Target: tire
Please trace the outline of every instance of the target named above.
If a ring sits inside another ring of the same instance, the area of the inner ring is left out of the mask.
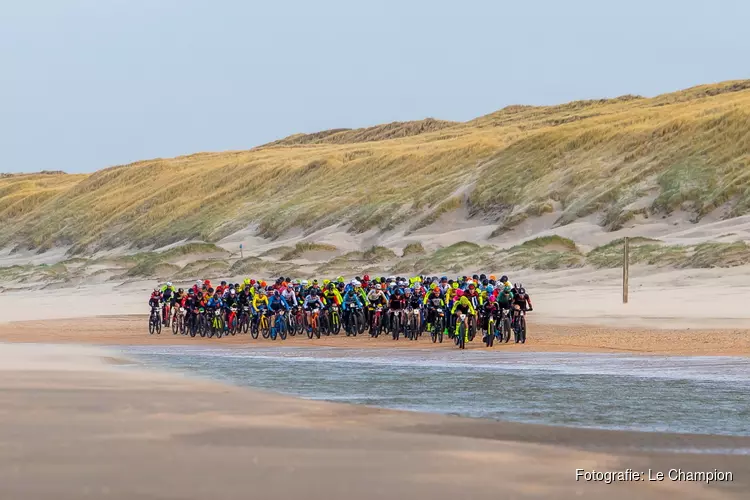
[[[287,330],[285,316],[284,318],[280,318],[277,322],[277,333],[281,340],[286,340],[287,336]]]
[[[225,323],[222,317],[220,316],[216,319],[216,323],[215,334],[217,338],[222,338],[224,331]]]
[[[520,325],[521,343],[525,345],[526,339],[526,324],[525,315],[519,318]]]
[[[247,334],[249,330],[249,316],[245,315],[242,320],[241,323],[241,329],[242,333]]]
[[[262,316],[259,320],[259,328],[260,333],[264,339],[268,339],[270,335],[270,325],[267,317],[266,316]]]
[[[400,317],[396,315],[394,315],[391,324],[392,332],[392,336],[393,340],[399,340],[401,323],[400,325]]]
[[[330,337],[330,332],[329,328],[330,328],[328,317],[324,315],[320,315],[318,319],[318,325],[317,334],[320,339],[320,333]]]
[[[194,338],[196,336],[198,327],[197,326],[197,320],[194,316],[192,317],[188,327],[190,337]]]
[[[309,328],[308,330],[307,328],[307,333],[308,339],[312,339],[314,334],[313,328]]]
[[[350,314],[351,321],[350,319],[351,325],[350,324],[351,331],[351,336],[356,337],[360,330],[360,325],[361,325],[359,312],[356,311]]]
[[[172,321],[171,328],[173,335],[176,335],[178,333],[179,329],[179,317],[175,317],[174,321]]]
[[[459,328],[459,330],[458,345],[460,349],[465,349],[466,331],[466,327],[465,323],[462,322]]]
[[[438,321],[439,329],[437,333],[438,341],[438,343],[442,343],[444,334],[445,324],[444,318],[443,318]]]
[[[412,315],[412,317],[410,323],[411,334],[412,336],[412,340],[417,341],[419,336],[418,323],[416,316],[417,315]]]
[[[486,333],[485,343],[488,348],[493,347],[494,343],[495,333],[495,324],[494,320],[490,318],[488,321],[488,327]]]
[[[340,316],[338,312],[336,312],[331,315],[331,323],[330,328],[331,332],[333,335],[337,335],[340,333],[341,327],[341,320]]]
[[[149,319],[149,334],[153,335],[156,329],[155,328],[153,318],[153,314]]]

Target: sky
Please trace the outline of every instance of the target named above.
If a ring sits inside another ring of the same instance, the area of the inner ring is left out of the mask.
[[[626,94],[655,95],[703,83],[750,77],[750,39],[747,35],[750,3],[744,0],[631,0],[618,2],[598,0],[460,0],[380,0],[372,3],[349,0],[0,0],[0,173],[51,170],[86,172],[143,159],[212,151],[246,149],[296,133],[434,117],[451,120],[467,120],[513,104],[548,104]]]

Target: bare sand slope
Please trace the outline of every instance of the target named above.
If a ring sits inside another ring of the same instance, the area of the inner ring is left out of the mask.
[[[447,339],[441,344],[433,344],[427,334],[415,342],[402,339],[396,342],[385,335],[373,340],[367,335],[351,338],[341,335],[309,340],[306,336],[288,337],[284,342],[250,338],[248,334],[218,339],[208,339],[172,334],[171,330],[164,329],[160,335],[148,335],[147,317],[139,315],[0,323],[0,342],[97,344],[102,345],[192,345],[241,347],[246,346],[316,346],[374,348],[380,347],[454,349],[453,343]],[[531,319],[529,325],[529,340],[525,345],[510,343],[495,346],[491,349],[507,352],[615,352],[639,354],[699,355],[719,355],[750,356],[750,330],[651,330],[639,328],[622,328],[579,325],[542,325]],[[481,339],[477,338],[466,346],[471,349],[486,349]]]
[[[301,400],[113,365],[111,354],[91,348],[0,344],[0,482],[3,500],[106,498],[111,499],[263,499],[490,498],[561,498],[660,499],[667,498],[698,499],[744,498],[750,476],[750,457],[638,451],[644,445],[703,448],[750,444],[750,439],[714,437],[655,435],[646,442],[636,434],[525,426],[441,416],[406,413]],[[612,484],[575,482],[575,468],[606,470],[714,470],[733,471],[733,483],[646,482]]]

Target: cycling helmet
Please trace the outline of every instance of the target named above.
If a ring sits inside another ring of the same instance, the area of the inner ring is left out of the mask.
[[[311,289],[309,295],[312,297],[317,297],[317,290],[313,289]]]
[[[432,291],[434,294],[439,296],[441,292],[439,287],[435,286],[432,289]]]
[[[208,287],[208,291],[211,295],[212,294],[215,292],[214,288],[210,287],[209,289]]]
[[[479,277],[479,280],[482,281],[488,278],[487,277],[485,274],[481,274]]]
[[[290,277],[286,277],[284,281],[288,283],[292,282],[292,279]]]
[[[194,295],[194,291],[191,287],[189,290],[188,288],[188,295]]]
[[[526,291],[525,292],[525,288],[521,287],[523,288],[519,288],[518,291],[519,295],[525,295]]]
[[[460,289],[457,289],[455,293],[455,295],[458,299],[459,298],[463,297],[464,293],[464,291]]]
[[[468,287],[471,290],[475,289],[476,286],[475,285],[473,282],[469,282]]]
[[[156,286],[153,290],[154,293],[160,293],[160,289],[157,287]]]
[[[173,282],[167,282],[166,285],[167,287],[171,287],[173,286],[172,283]]]
[[[494,286],[490,285],[488,285],[486,289],[487,293],[491,295],[494,291]]]
[[[350,285],[355,286],[357,286],[359,282],[356,278],[350,281]]]
[[[183,288],[179,288],[178,291],[179,295],[180,294],[184,293],[184,289]]]
[[[458,284],[457,282],[453,282],[451,286],[454,290],[458,290],[459,286],[458,288]]]
[[[405,295],[411,295],[412,291],[412,289],[407,287],[403,291]]]
[[[280,293],[278,289],[277,289],[273,291],[273,296],[275,297],[279,297],[280,295]]]
[[[231,288],[229,292],[230,296],[234,296],[235,294],[236,293],[234,288]]]
[[[506,283],[508,282],[508,276],[504,275],[503,275],[500,280],[501,282]]]
[[[504,287],[504,291],[506,292],[510,292],[511,291],[511,287],[509,285],[505,285]]]
[[[482,285],[486,287],[487,286],[489,285],[489,282],[486,278],[482,280]]]
[[[471,276],[474,281],[478,281],[479,279],[479,275],[475,274]]]
[[[197,287],[201,287],[203,285],[203,281],[199,280],[196,280],[195,286],[196,285]]]
[[[398,287],[395,291],[395,295],[402,295],[403,293],[403,291],[399,288]]]
[[[258,291],[259,294],[262,295],[266,295],[266,291],[264,287],[263,289],[262,286]]]
[[[343,290],[345,287],[345,283],[341,282],[337,283],[337,289],[339,290]]]
[[[267,284],[265,281],[261,281],[260,284],[261,287],[264,288],[268,285]]]
[[[275,289],[271,286],[267,286],[266,289],[267,292],[270,292],[274,290]]]
[[[331,280],[327,279],[323,279],[322,283],[326,288],[331,282]],[[316,280],[313,281],[316,282]]]
[[[370,276],[367,274],[366,273],[363,277],[364,282],[365,281],[369,281],[370,280]]]
[[[489,278],[491,280],[496,280],[496,279],[495,275],[490,275]]]
[[[220,284],[222,286],[226,286],[227,284],[227,282],[225,281],[221,281]]]
[[[342,283],[346,282],[345,281],[345,280],[343,276],[340,276],[337,278],[337,282]]]
[[[488,300],[490,303],[494,303],[496,301],[496,297],[494,295],[490,295],[488,298]]]
[[[301,280],[300,284],[303,286],[308,286],[308,280]]]
[[[382,290],[382,287],[380,283],[378,283],[375,285],[375,289],[378,290]]]

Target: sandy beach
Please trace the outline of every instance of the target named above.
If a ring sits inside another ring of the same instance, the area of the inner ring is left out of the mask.
[[[571,498],[633,498],[743,498],[749,482],[750,460],[749,456],[638,451],[643,447],[703,449],[750,446],[750,438],[630,433],[524,425],[393,411],[297,399],[130,367],[113,352],[96,347],[0,344],[0,442],[3,450],[0,466],[3,499],[43,499],[266,498]],[[733,481],[705,484],[689,482],[575,482],[575,468],[606,470],[721,470],[733,472]]]
[[[750,356],[750,331],[741,329],[657,330],[638,328],[580,325],[547,325],[535,323],[529,315],[529,341],[524,346],[512,343],[497,345],[491,349],[513,352],[600,352],[681,355],[689,356],[712,355]],[[146,315],[124,316],[96,317],[0,323],[0,342],[72,343],[106,345],[204,345],[209,346],[281,345],[280,341],[253,339],[247,334],[219,339],[205,339],[172,334],[171,330],[164,329],[160,335],[148,335]],[[433,344],[427,335],[415,342],[404,340],[395,341],[385,336],[373,340],[366,334],[353,338],[340,335],[310,340],[306,336],[288,337],[282,345],[374,348],[383,347],[453,349],[454,345],[446,339],[443,344]],[[479,338],[466,346],[471,349],[485,349]]]

